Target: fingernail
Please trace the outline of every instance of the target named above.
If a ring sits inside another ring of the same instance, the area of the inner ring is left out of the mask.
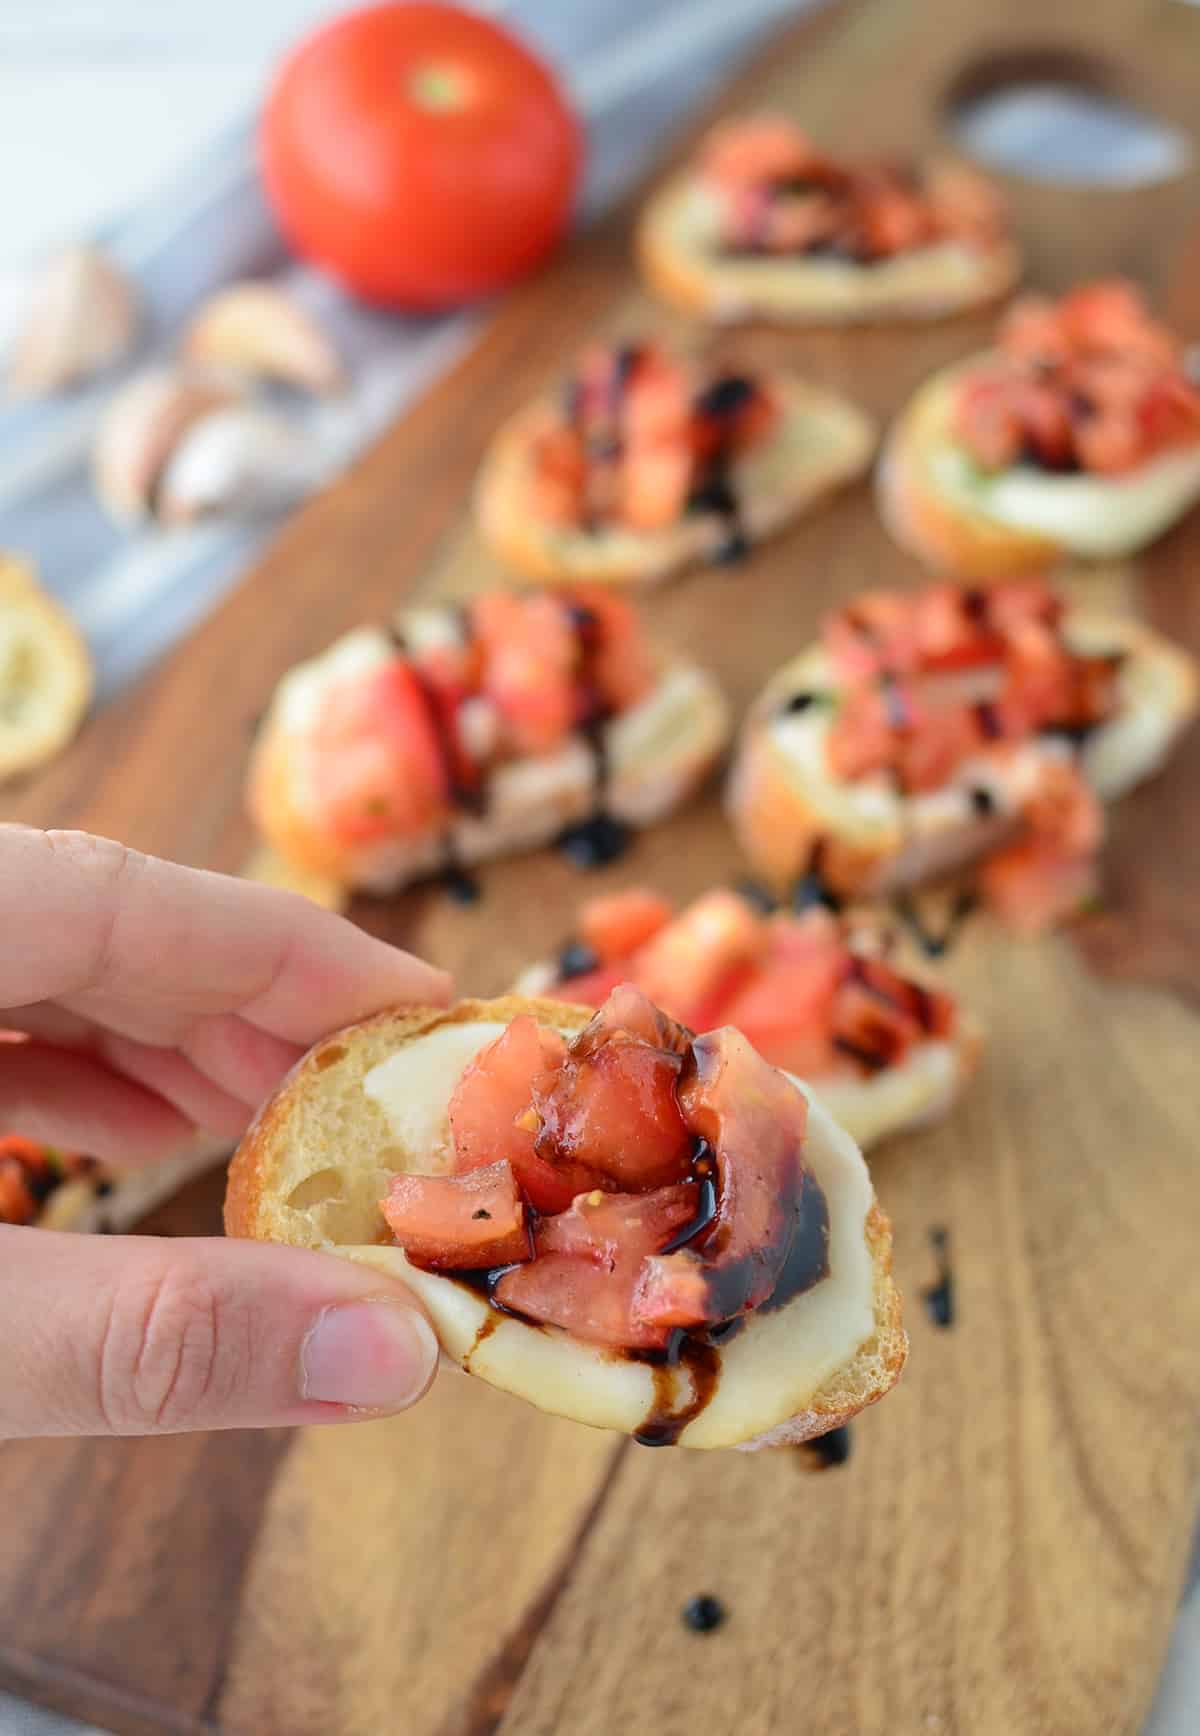
[[[386,1297],[331,1306],[322,1312],[303,1343],[301,1355],[301,1388],[304,1399],[381,1411],[400,1411],[421,1396],[433,1377],[438,1357],[438,1344],[430,1324],[416,1309]]]

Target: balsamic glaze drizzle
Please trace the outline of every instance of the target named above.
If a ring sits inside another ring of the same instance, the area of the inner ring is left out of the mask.
[[[713,451],[699,472],[687,499],[686,510],[690,513],[712,514],[720,519],[724,528],[724,540],[711,557],[718,564],[730,564],[744,557],[750,546],[743,522],[732,474],[732,431],[735,418],[755,396],[756,388],[752,380],[740,374],[721,375],[696,396],[693,407],[697,416],[716,425],[717,437]]]
[[[823,906],[836,914],[842,907],[842,900],[825,879],[823,871],[826,849],[826,839],[818,838],[812,846],[806,870],[793,887],[791,899],[791,909],[798,914],[816,905]]]
[[[944,956],[956,942],[967,920],[977,907],[977,896],[971,889],[965,889],[957,895],[945,927],[940,934],[933,933],[926,925],[911,897],[907,893],[898,895],[892,903],[898,917],[928,957],[937,958]]]

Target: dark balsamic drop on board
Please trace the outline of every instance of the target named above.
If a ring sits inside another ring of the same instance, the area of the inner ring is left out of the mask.
[[[558,847],[575,866],[588,870],[598,869],[618,859],[628,847],[631,836],[630,827],[601,810],[584,821],[563,831],[558,838]]]
[[[933,1324],[942,1329],[950,1328],[954,1323],[955,1314],[954,1299],[954,1282],[949,1255],[949,1239],[947,1230],[939,1227],[931,1230],[929,1238],[934,1251],[937,1265],[937,1280],[921,1293],[928,1314]]]
[[[682,1623],[693,1632],[701,1633],[710,1632],[721,1626],[727,1618],[726,1608],[718,1598],[706,1593],[691,1597],[682,1608]]]
[[[940,933],[932,931],[926,923],[912,898],[907,895],[896,897],[894,907],[897,916],[928,958],[938,958],[944,956],[956,942],[966,921],[975,910],[977,902],[976,894],[969,887],[958,894],[951,909],[947,922]]]
[[[825,1469],[841,1466],[849,1460],[853,1443],[849,1425],[843,1425],[801,1444],[797,1450],[805,1456],[805,1469]]]

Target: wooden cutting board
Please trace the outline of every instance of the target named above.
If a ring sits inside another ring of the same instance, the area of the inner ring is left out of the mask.
[[[952,975],[991,1029],[987,1067],[949,1123],[880,1150],[874,1175],[894,1225],[914,1347],[899,1391],[853,1426],[848,1463],[810,1477],[800,1455],[652,1453],[541,1415],[456,1375],[410,1417],[353,1429],[116,1443],[53,1443],[0,1449],[0,1683],[123,1732],[219,1730],[257,1736],[427,1736],[784,1733],[1093,1733],[1137,1731],[1152,1695],[1184,1570],[1196,1498],[1200,1299],[1194,1236],[1200,1122],[1194,1001],[1200,970],[1200,756],[1192,739],[1157,783],[1121,805],[1108,858],[1109,912],[1076,937],[1021,944],[978,922],[952,961]],[[667,323],[631,282],[627,212],[583,239],[555,269],[505,305],[478,350],[340,483],[298,515],[244,585],[157,676],[93,723],[71,755],[9,802],[6,817],[84,826],[190,863],[237,868],[251,844],[238,802],[250,730],[280,672],[354,622],[386,615],[402,597],[455,592],[493,577],[464,516],[468,487],[485,440],[502,416],[543,385],[586,333]],[[786,36],[728,99],[785,103],[836,148],[925,148],[944,127],[948,96],[1016,68],[1072,70],[1188,129],[1195,111],[1200,17],[1172,3],[865,0]],[[738,568],[691,578],[650,601],[656,629],[710,661],[740,707],[825,610],[858,587],[916,576],[878,527],[866,487],[844,496]],[[367,926],[455,968],[466,991],[489,993],[562,938],[585,891],[648,879],[685,898],[739,867],[714,797],[639,842],[626,860],[587,884],[550,853],[487,869],[483,903],[465,910],[430,892],[355,908]],[[1132,272],[1200,337],[1200,174],[1130,193],[1011,186],[1035,281],[1054,288],[1100,270]],[[727,349],[795,365],[887,415],[931,368],[978,345],[989,321],[972,317],[921,331],[750,335]],[[1200,513],[1140,565],[1089,580],[1200,648]],[[175,1201],[154,1228],[215,1230],[220,1188],[210,1180]],[[946,1330],[921,1303],[937,1276],[931,1230],[945,1229],[956,1307]],[[702,1591],[721,1598],[728,1620],[702,1635],[681,1624],[681,1605]]]

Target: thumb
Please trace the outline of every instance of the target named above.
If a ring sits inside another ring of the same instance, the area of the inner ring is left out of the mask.
[[[435,1334],[412,1293],[372,1271],[330,1255],[243,1241],[214,1239],[98,1238],[0,1226],[0,1439],[52,1435],[129,1435],[338,1421],[401,1410],[420,1397],[432,1381],[439,1353]]]

